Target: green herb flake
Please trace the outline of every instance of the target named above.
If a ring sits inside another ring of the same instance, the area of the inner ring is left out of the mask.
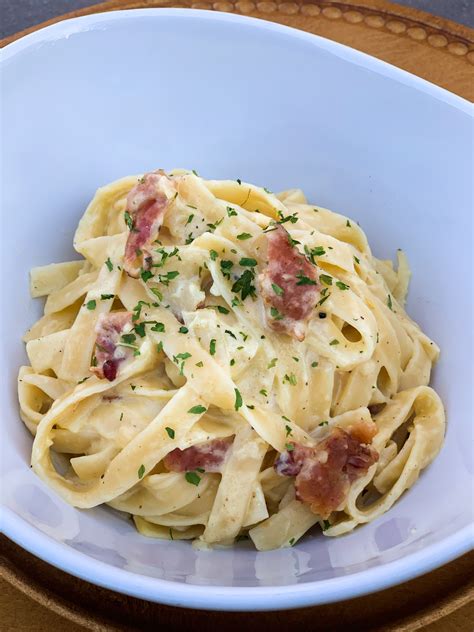
[[[294,539],[296,538],[291,538],[289,541],[290,546],[293,546],[294,545],[296,540]]]
[[[316,281],[315,281],[299,272],[296,276],[297,279],[299,279],[297,283],[296,284],[297,286],[310,285],[317,285]]]
[[[328,275],[324,274],[321,274],[319,278],[320,278],[321,282],[325,284],[326,285],[331,286],[332,284],[332,277]]]
[[[240,392],[238,389],[234,388],[235,394],[235,402],[234,406],[236,411],[238,411],[241,407],[243,404],[243,402],[242,397]]]
[[[145,473],[145,466],[143,464],[139,466],[138,473],[138,478],[141,479],[142,479]]]
[[[151,288],[150,287],[151,292],[161,301],[163,300],[163,296],[159,289],[155,287]]]
[[[325,426],[329,424],[330,423],[326,420],[327,421],[323,421],[318,424],[318,426]]]
[[[85,377],[77,382],[78,386],[79,385],[83,383],[90,378],[90,376],[86,376],[88,377]]]
[[[217,251],[216,251],[212,249],[209,252],[211,260],[215,261],[217,259],[218,255]]]
[[[169,427],[165,427],[165,431],[166,431],[170,439],[174,439],[175,437],[175,431],[173,428]]]
[[[348,290],[349,288],[350,287],[341,281],[336,281],[335,285],[341,290]]]
[[[183,334],[187,334],[189,331],[188,327],[182,326],[178,329],[178,333]]]
[[[272,283],[272,288],[276,295],[281,296],[284,294],[284,290],[278,285],[274,283]]]
[[[253,258],[247,258],[245,257],[240,259],[239,264],[240,265],[244,267],[253,267],[257,265],[257,261]]]
[[[105,262],[105,266],[106,265],[110,273],[113,269],[113,265],[110,259],[110,257],[109,256]]]
[[[228,217],[237,216],[238,214],[236,210],[234,208],[227,206],[226,209]]]
[[[286,450],[289,452],[293,451],[294,449],[294,444],[288,443],[286,443],[285,446]]]
[[[129,334],[125,334],[121,336],[121,340],[125,343],[128,344],[132,344],[136,341],[136,337],[135,334],[131,333]]]
[[[193,485],[198,486],[201,480],[201,478],[196,472],[192,471],[185,473],[185,480],[189,483]]]
[[[165,332],[165,327],[164,323],[159,322],[155,322],[155,323],[151,328],[152,331],[161,333]]]
[[[277,358],[273,358],[270,362],[267,367],[267,369],[270,369],[275,367],[278,359]]]
[[[127,211],[125,211],[124,215],[124,219],[127,226],[131,232],[137,232],[134,226],[134,222],[129,212]]]
[[[389,309],[393,311],[392,299],[390,293],[387,297],[387,305],[389,308]]]
[[[233,266],[233,262],[230,260],[222,260],[220,263],[221,271],[224,277],[228,279],[230,279],[230,271]]]
[[[211,356],[215,355],[216,351],[216,339],[212,339],[210,340],[209,351]]]
[[[241,294],[241,299],[244,300],[249,296],[255,297],[255,287],[252,283],[254,279],[255,275],[252,270],[245,270],[243,274],[236,280],[231,289],[231,291],[237,294],[240,292]]]
[[[270,310],[271,317],[275,320],[281,320],[283,319],[283,315],[274,307],[271,307]]]
[[[319,362],[315,361],[311,363],[311,367],[314,368],[318,367],[318,363]]]
[[[237,235],[237,239],[242,241],[245,240],[249,239],[253,236],[249,233],[245,233],[245,232],[243,233],[239,233],[241,234]]]
[[[206,412],[207,410],[204,406],[200,405],[195,405],[197,406],[194,406],[188,410],[188,413],[193,414],[202,414]]]
[[[140,274],[141,279],[146,283],[149,279],[153,277],[153,273],[149,270],[147,270],[141,269]]]
[[[218,305],[217,308],[218,312],[222,314],[228,314],[231,312],[226,308],[225,307]]]
[[[346,227],[347,227],[351,228],[352,226],[350,221],[348,219],[346,222]]]
[[[258,392],[263,396],[266,397],[268,396],[268,393],[266,389],[262,389]]]
[[[356,256],[354,255],[353,257],[356,263],[359,264],[360,264],[360,259]]]
[[[291,375],[285,374],[283,379],[283,383],[288,382],[290,385],[294,386],[297,384],[297,380],[296,376],[292,373],[289,374]]]
[[[287,437],[292,435],[292,430],[291,426],[287,425],[285,425],[286,434],[286,438]]]
[[[324,531],[328,529],[331,527],[331,523],[327,520],[323,520],[323,528],[322,526],[323,531]]]
[[[107,300],[115,298],[115,294],[101,294],[101,300]]]
[[[144,337],[145,335],[145,323],[143,322],[138,324],[137,323],[134,327],[134,331],[141,337]]]
[[[90,310],[95,310],[96,308],[96,300],[89,300],[86,304],[87,309]]]
[[[335,339],[334,339],[328,343],[332,346],[338,345],[339,344],[339,340]]]

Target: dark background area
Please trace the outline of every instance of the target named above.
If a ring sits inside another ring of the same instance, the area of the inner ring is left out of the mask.
[[[0,37],[4,37],[54,17],[71,11],[98,3],[98,0],[0,0]],[[474,0],[399,0],[399,4],[415,7],[452,20],[474,27]]]

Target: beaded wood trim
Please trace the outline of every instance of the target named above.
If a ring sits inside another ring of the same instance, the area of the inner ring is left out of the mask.
[[[342,19],[351,24],[363,23],[371,28],[378,29],[385,29],[396,35],[403,35],[420,42],[425,42],[434,48],[446,48],[452,54],[460,57],[465,55],[468,60],[474,64],[474,41],[461,37],[453,38],[451,33],[441,27],[429,26],[425,23],[395,15],[381,10],[367,8],[359,5],[337,2],[322,2],[314,1],[309,3],[293,2],[286,1],[278,3],[271,0],[263,0],[259,2],[254,2],[250,0],[221,0],[213,3],[207,2],[191,2],[180,5],[198,9],[204,9],[228,12],[239,12],[246,15],[256,12],[267,14],[279,13],[283,15],[295,15],[299,13],[313,17],[320,16],[325,19],[334,20]]]
[[[300,15],[330,21],[343,20],[352,25],[387,31],[394,35],[403,36],[420,43],[425,43],[435,49],[444,49],[458,58],[462,58],[474,65],[474,31],[464,26],[398,5],[387,2],[380,3],[376,0],[366,2],[369,6],[355,2],[307,0],[276,2],[272,0],[219,0],[215,2],[184,0],[161,0],[157,1],[151,0],[140,1],[110,0],[99,5],[86,7],[67,15],[56,18],[45,23],[49,24],[68,17],[83,15],[98,11],[105,11],[128,8],[161,7],[192,8],[244,14],[245,15],[260,14],[268,18]],[[2,40],[0,45],[5,45],[21,36],[37,29],[43,24],[23,31]],[[446,28],[444,24],[452,25],[454,32]],[[416,13],[426,20],[417,20]],[[407,11],[411,17],[403,15]]]

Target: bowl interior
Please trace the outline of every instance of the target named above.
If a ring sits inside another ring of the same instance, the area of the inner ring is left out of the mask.
[[[149,10],[97,16],[60,24],[10,47],[4,52],[2,129],[3,267],[3,462],[4,504],[23,521],[27,535],[22,544],[42,555],[41,534],[47,535],[58,565],[68,550],[86,555],[84,575],[94,582],[94,560],[142,576],[183,584],[222,587],[295,587],[316,581],[337,580],[406,559],[402,574],[388,580],[394,582],[418,572],[408,555],[441,546],[443,561],[456,554],[447,540],[472,521],[472,459],[469,443],[472,419],[472,340],[471,234],[472,118],[464,101],[363,55],[318,38],[263,22],[207,12]],[[71,240],[78,220],[97,187],[126,174],[181,165],[210,178],[241,178],[276,190],[301,186],[310,200],[346,214],[361,223],[377,256],[392,257],[398,247],[407,251],[413,272],[408,311],[443,349],[433,382],[445,403],[449,422],[445,446],[437,459],[389,513],[347,536],[334,539],[317,534],[305,537],[295,548],[259,553],[242,543],[230,550],[196,551],[188,543],[151,540],[139,535],[129,521],[107,507],[80,512],[61,501],[28,469],[32,439],[19,419],[16,394],[16,370],[26,359],[20,336],[40,314],[41,306],[28,295],[28,270],[33,266],[75,258]],[[357,594],[351,586],[342,596]],[[318,602],[316,593],[308,603]]]

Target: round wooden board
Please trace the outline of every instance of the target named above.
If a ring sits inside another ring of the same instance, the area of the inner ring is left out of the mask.
[[[362,0],[331,2],[314,0],[284,1],[220,0],[214,3],[185,0],[135,1],[111,0],[60,17],[2,40],[2,46],[38,28],[65,18],[118,9],[149,7],[188,7],[240,13],[277,22],[324,36],[382,59],[445,88],[469,100],[474,100],[474,30],[456,23],[382,0]],[[34,557],[2,537],[2,618],[7,630],[27,629],[36,631],[56,629],[64,616],[71,632],[84,628],[98,631],[166,629],[171,631],[186,628],[205,632],[223,625],[230,630],[248,624],[248,614],[207,612],[172,608],[117,594],[72,577]],[[347,630],[410,632],[422,629],[428,632],[471,632],[474,618],[473,554],[471,553],[429,574],[397,587],[372,595],[332,605],[278,613],[252,613],[252,623],[261,632],[295,626],[304,630]]]
[[[17,625],[3,629],[14,630],[26,629],[30,631],[55,630],[63,617],[69,621],[67,630],[74,632],[83,628],[90,630],[107,632],[141,630],[166,630],[170,632],[183,629],[206,631],[244,629],[249,619],[249,613],[227,613],[179,609],[152,603],[118,594],[77,579],[41,561],[3,537],[1,541],[2,559],[2,578],[18,591],[12,595],[8,584],[0,593],[5,600],[2,610],[3,623],[15,620]],[[283,612],[252,613],[252,626],[260,632],[274,632],[281,629],[316,630],[335,632],[349,629],[366,632],[413,632],[420,629],[429,632],[471,632],[474,618],[474,584],[472,572],[474,565],[473,552],[429,574],[385,591],[336,604]],[[49,609],[35,612],[26,596]],[[23,626],[19,625],[19,606],[23,611],[21,615]],[[45,625],[37,625],[41,619]]]
[[[45,25],[53,23],[65,18],[84,15],[96,12],[130,8],[157,7],[172,7],[195,8],[238,13],[273,21],[311,32],[345,44],[379,58],[428,80],[472,101],[474,100],[474,30],[466,26],[413,9],[382,0],[350,0],[334,1],[306,0],[220,0],[213,2],[186,0],[144,0],[140,1],[110,0],[103,3],[72,12],[4,39],[0,44],[5,45],[16,39]]]

